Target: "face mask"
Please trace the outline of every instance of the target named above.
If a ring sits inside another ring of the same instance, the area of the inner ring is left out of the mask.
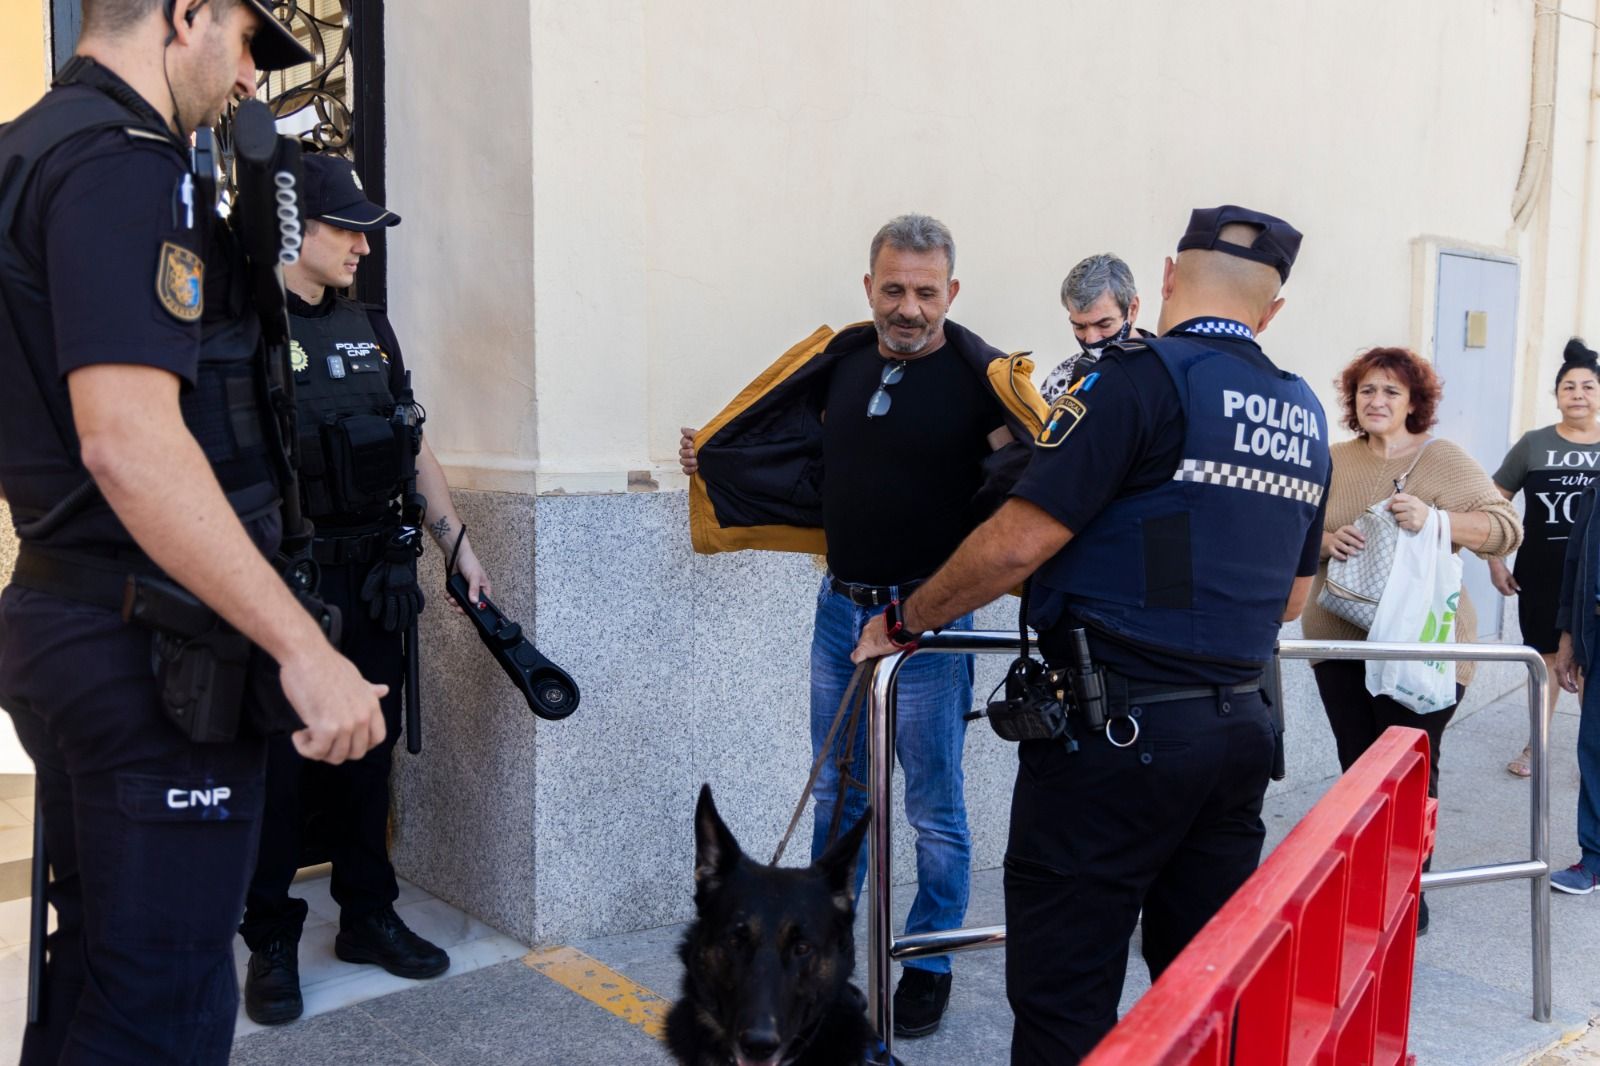
[[[1113,335],[1104,337],[1092,345],[1080,343],[1083,354],[1093,359],[1098,359],[1103,353],[1105,348],[1113,344],[1119,343],[1127,339],[1131,332],[1131,322],[1125,319],[1120,329]]]

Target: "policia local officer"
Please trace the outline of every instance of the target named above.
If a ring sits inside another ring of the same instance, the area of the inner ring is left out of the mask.
[[[82,43],[48,95],[0,132],[0,481],[22,543],[16,573],[0,599],[0,698],[36,768],[58,926],[49,939],[42,1019],[23,1034],[22,1063],[225,1063],[238,1002],[231,945],[260,825],[264,741],[243,721],[233,740],[197,743],[168,715],[152,667],[153,629],[123,621],[120,610],[130,574],[152,590],[167,578],[193,593],[278,662],[286,696],[305,725],[292,739],[303,756],[335,763],[360,756],[384,738],[381,692],[337,653],[267,560],[279,541],[281,518],[254,388],[260,322],[243,301],[237,245],[198,194],[187,142],[195,127],[213,124],[230,98],[253,94],[256,68],[280,68],[310,60],[261,0],[84,0]]]
[[[1316,570],[1329,461],[1326,418],[1309,386],[1271,363],[1254,339],[1274,318],[1301,236],[1282,219],[1232,206],[1196,211],[1165,270],[1159,338],[1126,340],[1101,359],[1095,384],[1057,401],[1012,499],[972,534],[930,581],[865,631],[855,658],[886,654],[1030,577],[1030,619],[1051,668],[1074,666],[1072,633],[1081,628],[1106,689],[1104,726],[1095,729],[1091,707],[1077,702],[1067,716],[1079,750],[1057,739],[1022,742],[1005,867],[1008,997],[1015,1013],[1012,1063],[1059,1065],[1079,1061],[1115,1023],[1130,935],[1143,907],[1143,952],[1154,979],[1255,869],[1265,833],[1260,814],[1274,749],[1274,732],[1258,679],[1273,653],[1280,622],[1298,617]]]
[[[322,825],[332,861],[331,895],[341,908],[335,954],[344,961],[376,964],[403,978],[434,978],[450,966],[446,952],[411,931],[393,910],[399,890],[387,850],[390,769],[400,729],[400,691],[405,668],[404,634],[424,603],[414,570],[421,536],[402,522],[403,506],[413,502],[444,551],[460,548],[456,561],[473,597],[493,591],[454,510],[442,469],[421,434],[396,423],[409,413],[410,393],[399,347],[385,313],[336,294],[353,283],[360,259],[369,252],[367,233],[400,223],[400,217],[369,201],[352,164],[331,155],[308,155],[303,159],[307,232],[299,261],[286,268],[304,512],[317,527],[312,552],[321,569],[320,596],[343,613],[342,649],[366,675],[390,686],[382,703],[387,737],[362,758],[334,767],[305,762],[279,737],[269,744],[266,805],[258,864],[249,890],[241,933],[252,952],[245,983],[245,1012],[259,1024],[288,1023],[303,1012],[296,953],[308,905],[288,893],[302,854],[302,827],[310,818]],[[404,500],[413,460],[420,499]]]

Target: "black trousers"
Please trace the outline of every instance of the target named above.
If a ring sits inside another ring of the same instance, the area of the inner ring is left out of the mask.
[[[344,615],[341,648],[368,681],[389,685],[390,692],[381,701],[387,731],[383,743],[359,759],[335,766],[302,758],[285,735],[269,742],[266,779],[266,801],[258,857],[239,931],[252,951],[280,936],[298,938],[306,913],[306,903],[288,894],[301,860],[308,828],[327,843],[332,866],[330,892],[341,911],[342,928],[393,903],[399,892],[387,847],[389,784],[393,750],[400,734],[404,666],[402,633],[388,633],[369,617],[359,594],[368,566],[324,566],[321,595]]]
[[[1430,743],[1429,796],[1437,797],[1442,736],[1464,693],[1464,685],[1456,685],[1457,703],[1434,712],[1419,715],[1388,697],[1373,697],[1365,687],[1365,662],[1328,660],[1314,664],[1313,669],[1327,717],[1335,739],[1341,770],[1348,770],[1388,727],[1396,725],[1425,730]]]
[[[1263,695],[1229,693],[1141,708],[1139,741],[1124,750],[1113,747],[1103,733],[1080,736],[1081,749],[1070,755],[1056,742],[1022,743],[1004,874],[1007,937],[1006,990],[1015,1016],[1011,1061],[1016,1066],[1065,1066],[1080,1061],[1114,1025],[1127,965],[1129,940],[1143,909],[1143,955],[1155,979],[1258,866],[1265,833],[1260,812],[1272,765],[1274,730]]]
[[[229,1057],[238,999],[232,942],[256,845],[262,794],[263,741],[251,734],[224,744],[193,744],[163,716],[152,674],[150,632],[125,624],[117,613],[11,586],[0,597],[0,698],[36,768],[52,881],[47,895],[57,914],[58,929],[47,938],[43,1020],[23,1032],[23,1066],[126,1063],[223,1064]]]

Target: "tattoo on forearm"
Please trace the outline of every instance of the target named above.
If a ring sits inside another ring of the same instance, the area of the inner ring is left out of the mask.
[[[444,547],[452,532],[452,524],[447,516],[440,516],[429,528],[437,543]]]

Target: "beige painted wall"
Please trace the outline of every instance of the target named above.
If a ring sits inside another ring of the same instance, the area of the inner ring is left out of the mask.
[[[44,0],[5,0],[0,5],[0,122],[11,119],[38,98],[47,84],[47,60],[46,9]]]
[[[1002,347],[1036,349],[1042,370],[1071,347],[1056,294],[1064,271],[1085,253],[1114,250],[1132,263],[1154,320],[1160,268],[1193,206],[1237,201],[1287,216],[1307,237],[1267,349],[1333,400],[1330,378],[1361,347],[1411,341],[1422,295],[1413,281],[1413,241],[1425,235],[1523,258],[1525,381],[1552,377],[1561,344],[1596,294],[1577,292],[1593,31],[1577,18],[1562,19],[1556,131],[1544,205],[1527,233],[1514,230],[1510,210],[1528,131],[1533,20],[1531,3],[1353,0],[1338,4],[1052,0],[929,8],[900,0],[773,5],[612,0],[577,6],[546,0],[491,0],[473,37],[413,7],[390,21],[391,200],[408,219],[394,239],[394,309],[434,418],[432,440],[463,483],[530,491],[620,491],[630,471],[654,472],[670,488],[678,425],[702,423],[780,351],[821,322],[840,325],[865,315],[860,279],[872,230],[898,211],[926,210],[953,226],[964,287],[953,316]],[[1516,428],[1554,416],[1546,386],[1520,390]],[[1594,0],[1565,0],[1570,14],[1592,20]]]

